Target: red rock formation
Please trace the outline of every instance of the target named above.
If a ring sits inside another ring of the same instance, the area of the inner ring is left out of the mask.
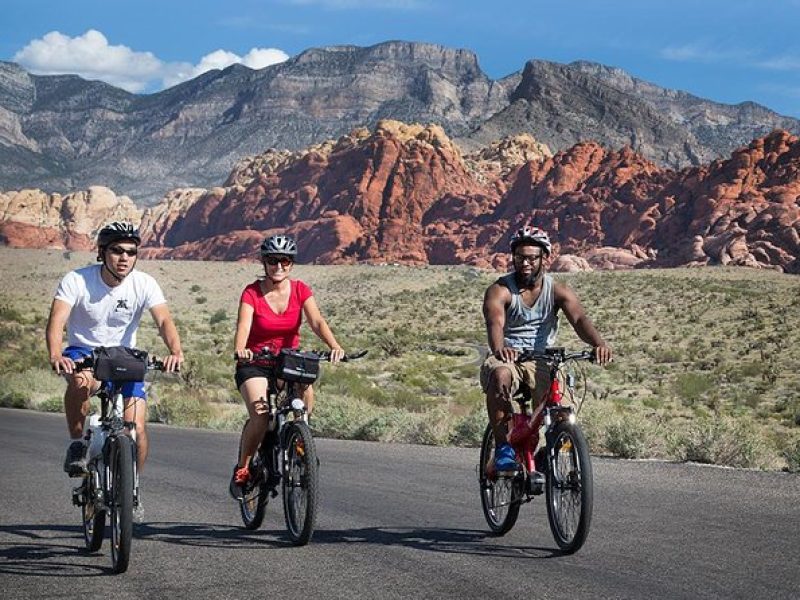
[[[143,215],[142,226],[148,257],[252,259],[263,236],[278,230],[296,234],[303,262],[344,263],[357,261],[450,264],[464,263],[489,268],[507,268],[509,232],[524,222],[534,222],[549,231],[554,241],[553,269],[574,270],[720,264],[774,268],[800,274],[800,140],[779,130],[735,152],[730,159],[676,172],[660,168],[627,148],[612,151],[587,141],[551,157],[529,139],[507,140],[465,159],[440,128],[385,121],[372,132],[364,130],[297,152],[271,151],[239,163],[222,188],[175,190]],[[93,225],[74,226],[75,215],[86,212],[61,211],[67,218],[42,221],[9,218],[9,194],[0,195],[0,232],[11,245],[89,244]],[[113,202],[100,211],[107,216]]]

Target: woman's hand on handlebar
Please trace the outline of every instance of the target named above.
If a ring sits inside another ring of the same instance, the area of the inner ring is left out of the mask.
[[[594,347],[595,359],[596,363],[602,366],[606,365],[612,361],[612,350],[610,346],[604,344]]]
[[[235,351],[235,355],[238,360],[242,360],[249,361],[253,359],[253,351],[247,348]]]
[[[329,361],[333,363],[340,362],[345,356],[345,352],[342,348],[337,346],[338,347],[332,348],[331,347]]]

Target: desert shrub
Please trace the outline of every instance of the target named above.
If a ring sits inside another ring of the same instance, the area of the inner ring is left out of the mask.
[[[444,445],[448,443],[451,436],[451,425],[449,413],[443,407],[437,407],[418,416],[414,427],[410,433],[408,441],[419,444],[432,445]]]
[[[150,402],[149,419],[168,424],[189,427],[206,427],[214,415],[206,397],[197,390],[190,390],[183,387],[170,386],[168,387],[160,387],[157,392],[152,386],[148,391]]]
[[[248,417],[247,409],[243,405],[232,407],[226,407],[220,410],[218,407],[218,414],[210,418],[207,426],[211,429],[225,431],[241,431]]]
[[[199,296],[195,298],[195,303],[198,304],[205,304],[207,301],[207,297],[203,296]]]
[[[224,322],[228,320],[227,312],[223,309],[219,309],[214,313],[213,313],[209,319],[209,324],[212,326],[219,323]]]
[[[398,409],[392,409],[375,415],[360,426],[353,434],[356,439],[387,442],[406,442],[411,440],[416,424],[415,416],[405,411]]]
[[[36,404],[35,408],[40,411],[52,413],[62,413],[64,410],[64,402],[63,397],[50,397]]]
[[[728,418],[700,418],[693,420],[670,438],[670,449],[673,456],[679,460],[738,467],[756,468],[762,464],[765,451],[763,439],[754,432],[750,420],[736,420]]]
[[[485,408],[480,407],[459,419],[453,428],[450,439],[451,443],[459,446],[476,447],[480,445],[488,420],[487,414]]]
[[[28,398],[26,393],[16,390],[0,390],[0,407],[13,408],[28,408]]]
[[[714,387],[714,381],[707,375],[698,373],[688,372],[678,374],[674,383],[674,389],[678,396],[683,400],[685,404],[691,405],[701,399],[701,397]]]
[[[610,453],[621,458],[639,458],[645,455],[648,445],[648,440],[651,435],[651,429],[648,423],[643,418],[636,416],[627,416],[621,419],[612,422],[605,428],[605,446]]]
[[[794,473],[800,473],[800,436],[788,441],[784,446],[782,453],[783,457],[786,459],[788,471]]]
[[[357,399],[347,396],[320,394],[317,398],[311,423],[315,433],[320,436],[325,437],[347,439],[353,439],[364,424],[377,414],[378,409]]]

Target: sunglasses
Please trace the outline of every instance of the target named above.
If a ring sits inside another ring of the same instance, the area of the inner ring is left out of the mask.
[[[138,255],[138,248],[128,249],[117,246],[113,246],[108,249],[113,255],[120,256],[124,254],[131,257]]]
[[[269,266],[274,266],[280,263],[282,267],[287,267],[293,264],[293,259],[286,257],[280,257],[268,256],[263,259]]]
[[[542,258],[543,254],[535,254],[529,255],[519,254],[515,253],[513,256],[514,260],[522,264],[527,263],[533,265],[537,261]]]

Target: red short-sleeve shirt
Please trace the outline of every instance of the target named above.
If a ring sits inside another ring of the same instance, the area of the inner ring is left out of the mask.
[[[302,308],[306,300],[313,295],[311,288],[299,280],[290,280],[291,289],[287,308],[282,314],[276,314],[266,301],[261,292],[259,280],[245,287],[241,297],[241,302],[252,306],[254,310],[252,326],[245,346],[255,353],[266,347],[276,354],[282,348],[298,348],[300,340],[299,331],[302,321]]]

